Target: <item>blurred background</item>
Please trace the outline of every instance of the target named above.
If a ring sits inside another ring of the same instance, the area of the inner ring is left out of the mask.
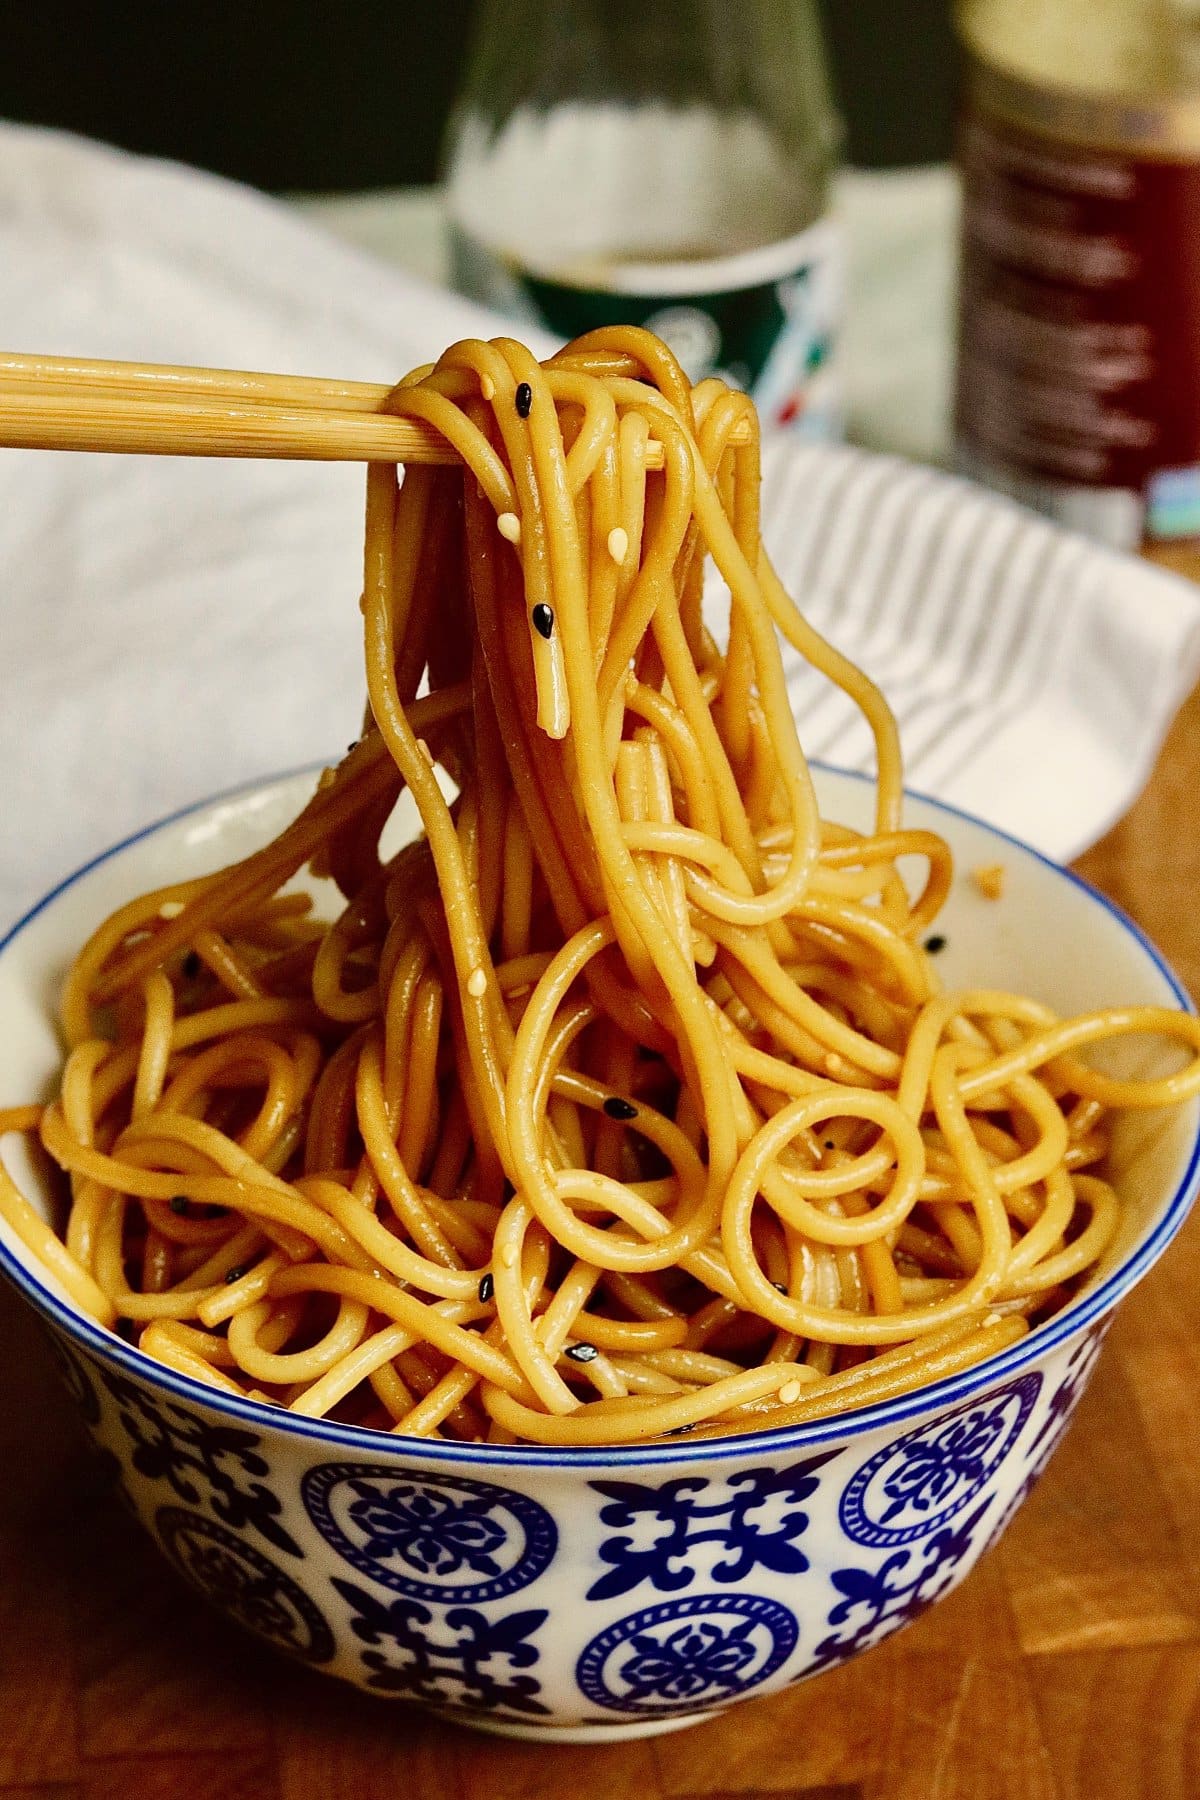
[[[4,50],[0,60],[0,117],[62,127],[146,153],[176,158],[275,191],[334,192],[430,182],[437,171],[439,141],[461,76],[475,0],[396,5],[394,0],[259,0],[251,7],[232,0],[112,1],[96,7],[73,0],[6,7]],[[950,155],[956,67],[950,0],[821,0],[833,75],[847,126],[847,159],[861,168],[942,161]]]
[[[48,126],[250,184],[389,264],[563,339],[612,320],[648,325],[666,339],[693,381],[716,369],[752,394],[764,424],[950,466],[1116,548],[1144,549],[1194,571],[1200,513],[1200,0],[483,0],[262,0],[250,7],[231,0],[47,0],[8,9],[0,68],[0,121]]]

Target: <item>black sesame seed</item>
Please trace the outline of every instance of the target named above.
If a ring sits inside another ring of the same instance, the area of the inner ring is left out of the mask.
[[[494,1296],[494,1277],[490,1271],[483,1275],[478,1286],[478,1298],[481,1303],[488,1303]]]
[[[199,974],[201,966],[201,959],[198,953],[193,949],[188,951],[182,962],[182,973],[186,979],[193,979]]]
[[[943,934],[935,933],[925,939],[923,947],[929,954],[937,954],[946,948],[947,940]]]
[[[554,615],[552,609],[542,601],[532,607],[531,620],[534,628],[543,639],[549,640],[553,634],[554,626]]]
[[[518,416],[524,419],[529,417],[533,402],[533,396],[532,389],[529,383],[523,382],[517,386],[515,393],[515,406]]]
[[[608,1117],[615,1120],[628,1121],[637,1117],[638,1109],[634,1104],[627,1100],[618,1096],[610,1096],[603,1103],[603,1110]]]
[[[244,1277],[248,1271],[246,1266],[234,1266],[227,1270],[224,1279],[226,1284],[231,1285]]]
[[[828,1151],[832,1151],[836,1149],[836,1145],[834,1140],[829,1139],[824,1141],[824,1148]]]
[[[567,1347],[564,1353],[569,1359],[577,1363],[589,1363],[597,1357],[599,1353],[596,1345],[589,1342],[580,1342]]]
[[[788,1293],[788,1289],[786,1284],[781,1282],[773,1282],[772,1285],[778,1292],[786,1296]]]
[[[672,1429],[664,1435],[671,1437],[677,1437],[689,1434],[696,1429],[695,1423],[687,1423]]]
[[[182,1195],[177,1195],[172,1197],[169,1203],[170,1209],[173,1213],[179,1216],[187,1216],[190,1209],[190,1203],[187,1197]]]

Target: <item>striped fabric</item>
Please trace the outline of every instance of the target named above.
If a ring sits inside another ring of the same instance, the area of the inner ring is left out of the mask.
[[[817,628],[878,681],[899,717],[909,785],[981,815],[1062,861],[1080,852],[1122,814],[1146,779],[1171,718],[1200,672],[1200,592],[1191,584],[1084,540],[964,481],[887,456],[774,441],[764,455],[763,534],[781,578]],[[789,680],[807,754],[848,767],[871,768],[871,736],[845,697],[789,652]]]

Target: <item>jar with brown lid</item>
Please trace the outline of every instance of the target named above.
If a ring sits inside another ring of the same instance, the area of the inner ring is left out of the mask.
[[[960,469],[1115,546],[1166,550],[1200,542],[1200,0],[961,0],[956,11],[967,64],[959,158],[964,183],[955,452]]]

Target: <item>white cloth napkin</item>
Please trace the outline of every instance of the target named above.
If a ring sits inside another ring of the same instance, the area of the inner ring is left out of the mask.
[[[350,466],[101,457],[0,450],[0,766],[4,771],[4,845],[0,865],[0,927],[81,861],[170,809],[257,776],[335,753],[358,732],[362,689],[356,597],[360,581],[362,471]],[[779,443],[768,452],[764,529],[784,577],[821,626],[883,682],[903,721],[914,781],[1066,858],[1097,836],[1137,792],[1173,712],[1200,667],[1200,599],[1190,586],[1085,544],[961,483],[887,458]],[[228,182],[49,132],[0,125],[0,348],[386,378],[434,355],[454,337],[504,328],[493,316],[341,244],[284,207]],[[798,669],[794,689],[807,750],[861,765],[868,748],[841,708]]]
[[[1078,854],[1121,817],[1149,776],[1167,728],[1200,673],[1200,588],[1148,564],[1100,547],[968,482],[895,458],[842,447],[809,448],[776,441],[764,455],[763,531],[781,577],[816,626],[881,684],[900,722],[907,785],[988,820],[1062,862]],[[791,655],[788,677],[806,753],[854,769],[871,767],[869,736],[855,707]]]

